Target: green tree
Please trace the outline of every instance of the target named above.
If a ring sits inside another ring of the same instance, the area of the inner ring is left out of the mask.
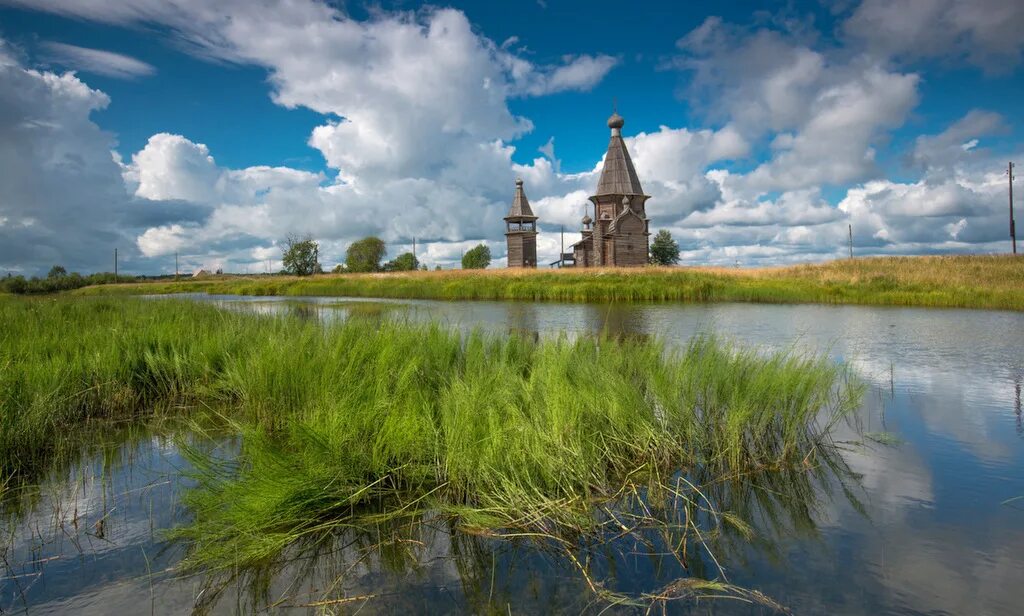
[[[293,275],[304,276],[313,274],[322,271],[318,259],[318,244],[310,235],[303,238],[290,234],[285,240],[285,247],[283,257],[283,264],[285,272]]]
[[[417,269],[419,265],[419,263],[415,256],[410,251],[399,255],[393,260],[386,263],[384,267],[384,271],[413,271]]]
[[[668,266],[677,264],[679,261],[679,254],[680,250],[678,244],[672,237],[668,230],[662,229],[656,235],[650,249],[650,262],[655,265]]]
[[[489,247],[485,244],[481,243],[464,254],[462,258],[462,265],[463,269],[486,269],[489,265],[491,261],[491,253]]]
[[[380,270],[380,262],[384,257],[386,250],[384,242],[378,238],[371,236],[362,239],[351,244],[346,253],[345,265],[348,272],[374,272]]]
[[[67,275],[67,271],[63,266],[59,265],[55,265],[48,271],[47,278],[51,279],[63,277]]]

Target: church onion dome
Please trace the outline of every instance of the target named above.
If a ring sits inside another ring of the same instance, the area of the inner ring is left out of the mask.
[[[589,215],[585,215],[582,220],[582,224],[585,226],[588,226],[592,224],[593,220]]]
[[[609,117],[607,124],[610,129],[619,129],[623,128],[624,124],[624,118],[617,113],[618,112],[613,112],[612,116]]]

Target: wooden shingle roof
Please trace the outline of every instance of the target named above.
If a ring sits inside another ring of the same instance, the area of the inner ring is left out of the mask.
[[[515,219],[534,219],[538,218],[533,213],[523,188],[523,179],[517,179],[515,193],[511,207],[508,214],[504,220]]]
[[[609,120],[608,124],[611,129],[612,133],[595,196],[610,195],[644,195],[643,190],[620,131],[625,121],[615,113]]]

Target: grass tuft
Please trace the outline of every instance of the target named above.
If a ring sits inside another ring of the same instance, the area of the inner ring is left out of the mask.
[[[196,486],[186,497],[195,519],[170,533],[190,547],[183,566],[188,570],[228,571],[269,564],[289,547],[433,511],[476,533],[513,529],[569,546],[566,535],[593,533],[631,519],[656,520],[683,510],[655,503],[685,501],[694,516],[711,519],[714,533],[754,537],[752,505],[730,498],[709,499],[703,491],[741,476],[785,469],[796,476],[828,461],[830,427],[856,405],[862,392],[841,367],[823,358],[745,350],[713,337],[697,337],[682,349],[647,340],[613,340],[601,337],[543,339],[458,332],[438,325],[416,325],[394,320],[354,319],[328,327],[302,319],[258,316],[190,302],[96,299],[1,299],[0,312],[0,477],[37,473],[63,451],[84,422],[187,412],[193,408],[215,409],[243,439],[239,454],[230,456],[185,448],[194,465]],[[690,581],[663,590],[659,600],[717,589]],[[687,513],[683,537],[705,539]],[[718,502],[731,503],[722,516],[713,510]]]

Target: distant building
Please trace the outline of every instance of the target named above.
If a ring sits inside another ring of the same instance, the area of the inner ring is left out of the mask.
[[[533,213],[523,188],[523,183],[522,179],[517,179],[515,193],[509,213],[504,219],[506,223],[507,257],[507,267],[520,267],[535,268],[537,263],[536,239],[537,233],[536,222],[538,218]]]
[[[644,193],[627,149],[621,135],[624,119],[614,112],[608,121],[611,136],[601,175],[594,195],[588,198],[594,205],[595,218],[585,215],[582,221],[582,239],[572,246],[572,256],[576,267],[627,266],[642,266],[648,263],[649,239],[649,222],[645,210],[645,204],[650,197]]]
[[[624,119],[614,112],[607,123],[612,133],[595,194],[588,198],[594,208],[594,219],[587,213],[582,220],[582,239],[571,246],[571,252],[560,254],[559,259],[551,264],[561,267],[618,267],[643,266],[648,263],[649,247],[649,221],[646,216],[645,203],[650,197],[644,193],[634,166],[621,135]],[[536,242],[538,217],[534,215],[524,192],[522,179],[517,179],[515,195],[509,213],[505,218],[508,262],[508,267],[536,267]]]

